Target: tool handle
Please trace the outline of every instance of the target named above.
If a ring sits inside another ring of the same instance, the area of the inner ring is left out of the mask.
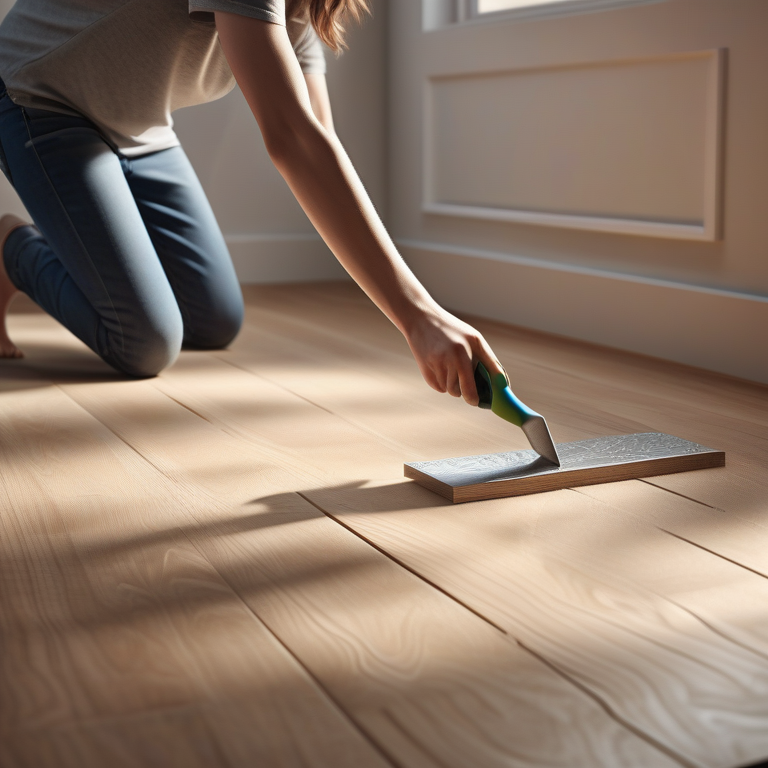
[[[475,371],[475,380],[480,398],[479,407],[490,409],[498,416],[515,425],[520,426],[533,416],[539,416],[536,412],[529,408],[513,394],[505,373],[499,373],[492,377],[482,363],[478,361]]]
[[[482,363],[478,362],[474,372],[474,378],[479,398],[478,407],[485,409],[492,409],[493,395],[490,374]]]

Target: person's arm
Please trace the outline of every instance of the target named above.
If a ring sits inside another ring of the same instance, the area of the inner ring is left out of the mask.
[[[478,402],[473,373],[473,360],[481,360],[492,373],[503,370],[489,346],[475,329],[451,315],[435,302],[405,264],[384,227],[352,165],[334,133],[327,131],[315,116],[306,83],[284,27],[248,17],[217,11],[215,15],[221,45],[236,79],[258,123],[271,158],[325,242],[350,275],[405,336],[426,382],[439,392],[447,392],[474,405]]]
[[[325,74],[307,73],[304,77],[313,113],[317,119],[329,134],[335,134],[331,105],[327,85]]]

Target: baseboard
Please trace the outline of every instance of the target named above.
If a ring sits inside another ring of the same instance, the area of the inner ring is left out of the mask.
[[[441,303],[454,310],[679,362],[759,382],[768,383],[768,297],[621,274],[608,271],[420,241],[401,240],[397,243],[414,272]]]
[[[261,284],[339,280],[349,277],[319,236],[308,234],[280,234],[252,235],[226,235],[225,236],[240,282],[246,284]]]

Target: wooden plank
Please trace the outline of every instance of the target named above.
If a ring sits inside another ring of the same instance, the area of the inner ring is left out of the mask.
[[[4,380],[0,384],[0,471],[1,485],[0,542],[3,647],[0,761],[4,766],[211,765],[250,766],[257,763],[279,766],[369,765],[378,768],[388,764],[246,606],[188,539],[183,521],[183,503],[174,488],[133,451],[56,388],[34,379],[22,385]]]
[[[189,355],[159,380],[106,387],[95,385],[65,386],[68,392],[189,495],[183,502],[196,521],[186,532],[236,590],[366,732],[403,766],[552,766],[675,765],[668,756],[610,718],[598,704],[487,623],[336,524],[290,490],[297,481],[271,462],[267,442],[286,433],[270,417],[276,404],[284,415],[290,398],[308,435],[318,434],[309,410],[324,420],[328,414],[209,357],[211,374],[204,355]],[[243,412],[242,403],[268,392],[274,390],[266,400],[268,407]],[[221,397],[225,373],[229,395]],[[325,455],[334,453],[326,441]],[[205,454],[204,472],[199,454]]]
[[[538,502],[549,504],[563,493],[463,507],[459,526],[455,517],[421,497],[404,500],[398,487],[380,494],[378,489],[349,483],[358,466],[338,468],[338,460],[324,459],[320,445],[306,459],[315,473],[338,478],[339,488],[325,490],[343,495],[341,502],[361,536],[366,534],[356,514],[372,524],[374,520],[391,524],[386,540],[372,525],[372,539],[393,553],[399,545],[410,556],[409,565],[428,576],[437,573],[442,587],[457,594],[462,581],[475,609],[491,617],[493,611],[527,630],[528,646],[578,681],[634,727],[650,725],[648,732],[701,765],[715,765],[761,746],[752,731],[765,725],[764,715],[755,704],[762,683],[760,668],[755,669],[754,652],[697,625],[695,629],[674,613],[675,622],[644,593],[638,598],[637,589],[618,590],[615,578],[592,580],[557,549],[557,559],[545,549],[528,553],[513,544],[543,517]],[[390,472],[390,461],[381,454],[381,446],[363,426],[348,426],[348,446],[337,456],[358,453],[364,457],[359,476],[376,466],[385,475]],[[378,413],[377,430],[390,420],[392,432],[400,428],[397,393],[385,414]],[[345,375],[335,374],[339,403],[358,391]],[[179,440],[154,457],[164,471],[169,468],[168,452],[191,450]],[[548,520],[567,520],[574,514],[567,504],[546,512]],[[237,422],[242,439],[261,439],[259,429]],[[195,410],[206,404],[200,389],[190,398],[177,398]],[[246,384],[241,394],[225,407],[247,412]],[[601,549],[586,548],[582,561],[600,557]],[[314,373],[311,365],[304,365],[302,373],[312,387]],[[718,724],[710,735],[700,729],[709,719]],[[354,402],[360,418],[371,401]],[[509,530],[503,526],[520,517],[522,528]],[[634,612],[643,620],[630,626],[626,616]],[[501,518],[488,514],[500,504],[505,510]],[[238,364],[245,364],[247,354],[237,347]],[[308,488],[306,495],[317,502],[320,491]],[[317,423],[311,420],[302,426],[311,435]],[[288,452],[291,439],[282,444],[277,439],[276,448]],[[294,372],[298,381],[302,365],[297,357]],[[173,479],[183,486],[185,475],[176,472]],[[445,420],[440,429],[450,435],[451,423]],[[208,419],[216,408],[198,411]],[[220,408],[211,384],[210,399]],[[581,419],[588,428],[594,416]],[[514,500],[524,504],[507,510]],[[329,371],[328,385],[334,381],[333,371]],[[721,736],[724,744],[714,747]],[[418,718],[410,712],[409,722]],[[623,533],[631,538],[632,528]]]
[[[607,486],[582,487],[577,492],[614,508],[623,510],[636,509],[640,511],[643,519],[674,536],[768,578],[768,535],[766,525],[684,497],[670,493],[648,482],[630,482]]]
[[[709,606],[720,624],[703,622],[684,607],[674,581],[665,578],[679,557],[692,570],[687,581],[706,580],[710,571],[728,563],[638,521],[607,526],[607,535],[592,542],[591,534],[616,515],[613,509],[592,504],[584,496],[570,491],[448,507],[420,486],[392,483],[308,491],[307,496],[319,507],[500,626],[549,663],[592,692],[619,717],[666,746],[690,764],[715,768],[749,762],[768,752],[768,673],[766,636],[751,631],[754,619],[762,616],[768,596],[768,582],[732,564],[724,594],[736,602],[745,579],[750,579],[745,612],[722,613],[722,604]],[[643,573],[621,566],[628,553],[647,567]],[[549,531],[559,532],[551,545]],[[723,623],[733,630],[720,634]],[[689,551],[699,557],[694,567]]]
[[[640,434],[605,437],[557,445],[562,465],[556,467],[530,450],[405,464],[405,476],[455,503],[508,497],[595,484],[724,466],[725,453],[661,433]]]
[[[403,765],[536,765],[557,766],[672,765],[669,757],[608,717],[599,705],[484,622],[339,527],[294,494],[279,491],[296,483],[294,451],[312,445],[319,424],[307,415],[328,419],[328,414],[272,386],[259,389],[247,373],[233,383],[233,368],[212,360],[213,375],[205,376],[205,356],[193,354],[156,382],[65,385],[65,389],[173,483],[178,505],[196,518],[183,532],[210,557],[248,603],[269,623],[366,729],[381,739]],[[340,458],[328,440],[313,454],[331,469]],[[349,426],[341,424],[347,432],[339,433],[341,456],[363,456],[359,445],[346,446]],[[168,391],[176,402],[160,395],[156,388]],[[243,409],[257,399],[262,407]],[[188,385],[169,388],[169,380]],[[209,395],[214,407],[204,408]],[[307,478],[317,480],[317,468]]]
[[[470,603],[477,611],[501,623],[500,612],[509,611],[528,626],[522,642],[551,661],[549,644],[577,658],[578,680],[605,701],[629,723],[697,763],[715,765],[725,755],[735,756],[764,748],[764,659],[751,657],[744,649],[710,630],[690,626],[689,617],[676,614],[678,621],[670,626],[668,614],[675,606],[648,607],[648,597],[620,591],[615,603],[650,619],[629,633],[612,625],[627,622],[624,613],[594,601],[573,600],[582,590],[611,592],[611,580],[596,585],[567,563],[555,570],[554,580],[545,578],[530,600],[535,606],[522,620],[516,598],[528,588],[528,578],[538,580],[538,569],[530,567],[529,558],[521,556],[515,575],[523,584],[505,592],[498,583],[508,583],[508,562],[488,556],[489,544],[500,531],[497,524],[489,541],[479,540],[464,528],[449,527],[445,508],[421,496],[411,502],[413,514],[427,518],[428,508],[436,507],[426,523],[415,527],[407,512],[402,485],[386,486],[386,492],[343,482],[338,489],[308,489],[305,495],[334,516],[339,509],[326,504],[328,493],[337,493],[343,509],[361,513],[342,517],[345,523],[463,601],[468,601],[467,592],[458,592],[455,583],[446,579],[446,572],[461,573],[464,567],[478,570],[497,587],[490,597],[480,598],[481,586],[474,592]],[[215,424],[242,419],[236,410],[228,410],[219,395],[224,380],[216,377],[207,385],[189,376],[189,385],[183,385],[176,369],[156,383]],[[722,733],[708,737],[702,736],[712,709],[746,713],[741,722],[728,721]],[[371,523],[365,503],[375,503],[384,520],[391,523],[384,536]],[[371,438],[350,429],[348,441],[365,455],[372,449],[361,442]],[[686,667],[680,660],[692,652],[707,661],[699,667]],[[611,663],[604,665],[579,649],[594,647]],[[573,667],[567,656],[557,658],[558,667],[572,675]],[[303,423],[308,431],[315,434],[314,421],[309,413]],[[725,740],[711,758],[706,757],[717,739]],[[745,691],[743,679],[755,676],[755,686]],[[307,454],[308,461],[323,461],[323,452]],[[484,529],[482,514],[467,523]],[[442,564],[443,572],[428,568],[433,558]],[[202,369],[199,362],[189,373],[199,378]],[[706,700],[708,691],[719,691],[714,702]],[[517,625],[502,624],[519,636]],[[560,580],[570,585],[563,596]],[[738,733],[735,746],[727,733]],[[627,670],[624,682],[616,667]],[[633,686],[643,693],[634,700]],[[415,547],[419,557],[414,557],[408,545]],[[260,382],[253,393],[259,398]]]
[[[590,383],[605,384],[633,393],[640,401],[650,392],[683,406],[696,405],[717,413],[768,425],[767,386],[646,356],[475,317],[467,317],[469,321],[485,334],[505,361],[517,382],[518,365],[522,363],[524,368],[534,367],[558,378],[565,377],[583,387]],[[277,320],[281,321],[284,329],[291,325],[331,336],[407,359],[409,352],[400,335],[388,321],[372,307],[370,300],[351,282],[295,286],[245,286],[249,298],[248,321],[253,328],[259,330]]]

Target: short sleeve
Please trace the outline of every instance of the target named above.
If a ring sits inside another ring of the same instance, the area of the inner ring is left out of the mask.
[[[189,0],[189,14],[192,21],[214,23],[214,11],[221,11],[250,17],[285,26],[285,0]]]
[[[303,21],[290,19],[287,25],[287,32],[303,73],[308,74],[326,74],[326,64],[323,45],[314,29],[310,23]]]

